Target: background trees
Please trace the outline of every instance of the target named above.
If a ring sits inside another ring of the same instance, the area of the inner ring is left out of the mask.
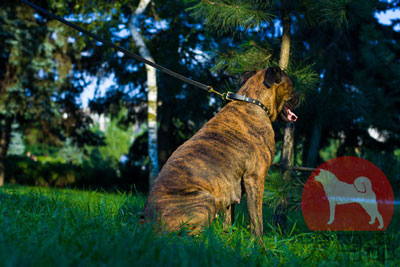
[[[353,153],[358,149],[375,149],[383,144],[372,137],[368,132],[378,124],[382,126],[382,121],[388,121],[391,126],[379,128],[379,133],[384,132],[398,124],[392,116],[383,115],[386,106],[397,101],[395,95],[399,96],[397,89],[389,89],[395,81],[381,77],[394,75],[398,66],[398,40],[398,32],[393,31],[393,26],[386,26],[379,24],[375,16],[376,10],[386,9],[385,4],[375,1],[351,1],[348,5],[337,0],[330,3],[319,0],[313,10],[323,10],[322,14],[310,9],[308,20],[321,22],[319,23],[300,23],[299,37],[308,39],[309,53],[315,63],[315,68],[321,76],[320,88],[315,94],[311,103],[304,108],[305,115],[315,117],[312,127],[301,127],[304,135],[309,136],[305,141],[304,158],[309,165],[313,166],[320,161],[318,153],[320,147],[327,146],[332,139],[340,140],[338,155]],[[391,141],[384,142],[393,148],[398,146],[398,136],[391,131]],[[386,91],[388,99],[381,102],[381,90]]]
[[[18,3],[1,2],[0,19],[0,33],[1,37],[0,46],[1,51],[0,70],[0,187],[4,181],[4,164],[10,141],[12,126],[16,126],[15,130],[24,131],[27,135],[35,128],[38,134],[38,141],[47,143],[58,144],[68,136],[80,144],[98,142],[97,138],[89,131],[90,120],[80,109],[77,99],[84,88],[82,84],[75,83],[78,75],[75,71],[76,64],[80,57],[80,43],[71,41],[73,34],[71,30],[60,24],[35,14],[33,10]]]

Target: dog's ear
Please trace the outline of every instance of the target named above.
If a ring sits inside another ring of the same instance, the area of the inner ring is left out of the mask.
[[[282,71],[279,67],[275,66],[276,67],[271,67],[266,70],[264,82],[263,82],[266,87],[269,88],[275,83],[280,83],[282,80]]]
[[[253,70],[255,71],[247,71],[242,73],[240,80],[240,87],[242,87],[247,81],[249,79],[254,75],[255,75],[257,71]]]

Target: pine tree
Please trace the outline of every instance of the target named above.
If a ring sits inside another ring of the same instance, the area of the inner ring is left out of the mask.
[[[332,139],[338,140],[339,147],[335,156],[346,155],[354,155],[359,151],[371,149],[389,152],[399,146],[399,139],[396,133],[400,123],[391,114],[397,114],[399,109],[394,106],[398,100],[399,90],[395,85],[399,83],[395,73],[398,68],[399,46],[395,40],[399,38],[399,34],[393,30],[395,24],[388,26],[381,25],[375,16],[375,12],[391,9],[395,4],[372,1],[352,0],[354,1],[313,1],[306,10],[304,19],[299,21],[298,29],[295,33],[295,38],[307,40],[308,49],[307,54],[316,63],[315,68],[321,76],[319,88],[302,110],[303,116],[315,118],[312,123],[299,121],[297,125],[304,140],[303,151],[303,159],[309,167],[316,167],[322,160],[319,156],[319,151],[322,147],[329,146]],[[379,132],[388,133],[388,140],[384,142],[378,142],[369,136],[368,131],[371,127],[376,128]]]

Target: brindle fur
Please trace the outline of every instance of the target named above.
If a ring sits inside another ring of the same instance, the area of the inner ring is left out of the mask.
[[[192,137],[177,149],[166,162],[151,189],[144,210],[145,222],[154,219],[161,222],[164,230],[171,231],[178,230],[183,226],[195,231],[207,226],[216,216],[220,211],[226,214],[225,223],[231,223],[231,217],[229,213],[233,212],[233,204],[238,203],[243,193],[247,194],[247,206],[250,219],[250,227],[253,233],[260,236],[263,232],[262,205],[265,178],[273,159],[275,151],[274,133],[271,122],[275,120],[285,104],[293,95],[293,89],[292,82],[286,74],[281,72],[280,83],[275,83],[268,89],[264,84],[266,70],[259,70],[248,79],[237,93],[251,97],[260,101],[270,110],[270,118],[262,108],[255,105],[238,101],[230,102],[223,108]]]

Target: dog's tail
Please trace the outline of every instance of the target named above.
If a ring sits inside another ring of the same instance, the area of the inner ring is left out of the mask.
[[[364,193],[369,194],[374,193],[372,190],[372,186],[370,180],[366,177],[360,176],[362,177],[358,177],[354,182],[354,185],[357,191],[361,193]]]

